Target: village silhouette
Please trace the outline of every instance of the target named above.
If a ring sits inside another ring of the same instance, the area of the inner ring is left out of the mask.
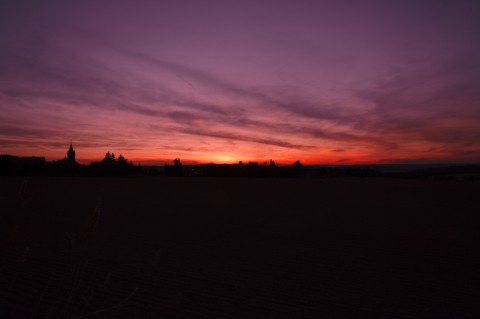
[[[76,161],[76,152],[71,142],[64,158],[56,161],[46,161],[45,157],[32,156],[28,157],[9,155],[0,155],[0,176],[120,176],[126,175],[135,176],[172,176],[195,177],[248,177],[271,178],[320,178],[343,177],[383,177],[440,179],[455,180],[459,179],[480,180],[480,164],[458,164],[442,165],[438,164],[382,165],[315,165],[305,166],[298,160],[289,165],[279,165],[273,160],[261,163],[250,161],[246,163],[240,161],[235,164],[217,164],[213,163],[184,165],[179,158],[175,158],[172,164],[166,164],[162,166],[156,166],[136,164],[130,161],[121,154],[117,157],[113,152],[108,151],[102,160],[83,165]]]

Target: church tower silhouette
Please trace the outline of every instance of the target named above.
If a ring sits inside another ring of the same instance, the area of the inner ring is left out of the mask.
[[[67,159],[70,161],[75,162],[75,152],[73,148],[72,144],[71,142],[69,149],[67,153]]]

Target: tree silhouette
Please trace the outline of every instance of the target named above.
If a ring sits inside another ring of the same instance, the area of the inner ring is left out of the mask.
[[[180,160],[180,158],[175,158],[173,161],[173,166],[171,165],[165,165],[165,175],[170,176],[181,176],[185,174],[184,169],[182,164]]]
[[[141,172],[141,168],[139,165],[135,165],[127,160],[123,155],[119,155],[117,160],[114,153],[107,152],[101,162],[93,162],[88,166],[88,170],[90,174],[97,175],[121,175],[137,173]]]
[[[298,160],[293,163],[293,167],[299,169],[303,167],[303,166],[299,160]]]
[[[115,157],[114,153],[107,152],[105,155],[104,160],[103,158],[102,163],[109,165],[114,164],[115,162]]]
[[[122,155],[123,154],[120,154],[117,160],[117,165],[121,167],[125,167],[128,163],[128,160],[125,159]]]
[[[181,158],[175,158],[174,161],[174,167],[182,167],[182,165],[180,159]]]

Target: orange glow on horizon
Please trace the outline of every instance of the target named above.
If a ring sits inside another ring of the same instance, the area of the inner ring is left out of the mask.
[[[110,147],[100,151],[100,147],[90,148],[73,143],[76,153],[76,158],[79,163],[84,164],[102,160],[106,152],[114,153],[117,157],[121,154],[127,159],[135,164],[148,165],[157,165],[172,164],[174,158],[180,158],[183,164],[206,164],[210,163],[221,164],[236,164],[241,161],[245,163],[256,162],[260,164],[267,163],[272,160],[279,165],[289,165],[298,160],[305,165],[354,165],[417,162],[415,161],[428,162],[471,162],[476,160],[468,157],[458,158],[453,157],[451,153],[444,150],[431,154],[427,159],[421,151],[430,146],[420,143],[410,146],[408,150],[396,150],[396,152],[375,154],[368,149],[355,149],[347,150],[331,149],[319,150],[315,152],[295,151],[279,148],[274,149],[271,155],[264,152],[253,153],[251,145],[245,146],[245,154],[238,152],[212,152],[204,151],[200,152],[186,150],[182,151],[170,150],[154,154],[139,150],[132,150]],[[30,148],[5,149],[1,153],[19,156],[45,156],[48,162],[65,158],[68,144],[61,150]]]
[[[271,159],[282,166],[298,160],[307,165],[348,165],[384,163],[480,163],[480,102],[478,90],[480,79],[475,57],[479,55],[480,45],[476,41],[478,20],[469,6],[453,3],[447,8],[440,5],[438,13],[419,16],[421,5],[393,6],[374,3],[359,5],[358,10],[317,1],[285,1],[281,6],[270,0],[257,2],[254,8],[239,1],[237,6],[215,4],[215,10],[204,4],[198,7],[202,14],[185,15],[185,4],[158,1],[148,4],[129,2],[116,3],[113,12],[110,4],[98,0],[85,10],[69,5],[43,4],[33,11],[14,1],[3,12],[1,35],[8,41],[0,41],[0,153],[21,156],[42,156],[51,161],[64,158],[71,140],[77,153],[76,158],[81,164],[101,160],[107,151],[144,165],[162,165],[180,157],[182,163],[210,163],[267,162]],[[158,19],[158,14],[166,14],[165,19]]]

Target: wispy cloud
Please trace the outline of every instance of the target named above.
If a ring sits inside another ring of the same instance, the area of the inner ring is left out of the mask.
[[[178,152],[199,161],[222,151],[240,158],[244,154],[254,157],[265,153],[259,149],[268,148],[272,158],[307,158],[312,161],[347,162],[409,159],[479,159],[480,137],[480,79],[479,46],[470,41],[476,37],[465,27],[461,35],[447,29],[442,37],[418,24],[419,34],[403,33],[394,24],[404,25],[404,16],[387,23],[383,16],[392,12],[386,6],[372,7],[381,11],[361,9],[361,16],[344,12],[334,4],[329,4],[339,17],[351,17],[351,24],[337,26],[334,19],[313,19],[308,10],[303,13],[314,27],[295,19],[299,31],[287,30],[295,39],[282,39],[275,33],[258,27],[261,23],[255,20],[246,29],[260,33],[243,34],[236,23],[223,25],[231,31],[223,34],[215,28],[206,28],[215,35],[196,33],[198,25],[187,25],[174,36],[163,29],[149,12],[143,12],[146,20],[132,26],[132,35],[115,20],[119,17],[136,20],[121,4],[113,16],[111,29],[123,31],[111,33],[97,21],[90,26],[82,24],[84,12],[76,13],[61,6],[68,18],[52,17],[48,10],[39,9],[38,18],[46,23],[20,26],[12,19],[4,20],[3,34],[7,36],[0,44],[0,142],[3,151],[25,153],[41,144],[55,154],[63,152],[64,142],[74,138],[90,157],[107,148],[119,148],[140,158],[150,152],[159,157],[170,156]],[[450,10],[464,10],[454,5],[449,9],[439,5],[432,14],[444,19]],[[369,21],[381,23],[394,34],[387,41],[384,33]],[[358,29],[366,43],[363,47],[351,33]],[[217,43],[219,38],[226,40],[224,47],[215,45],[215,50],[202,43]],[[405,13],[416,17],[423,9],[416,7]],[[338,29],[336,37],[324,31],[327,26]],[[441,40],[456,41],[449,49]],[[431,48],[425,46],[423,40],[431,37]],[[179,26],[166,18],[166,27]],[[19,40],[12,36],[16,25]],[[469,15],[466,22],[476,25]],[[379,44],[380,39],[391,44]],[[242,68],[249,65],[248,73]]]

